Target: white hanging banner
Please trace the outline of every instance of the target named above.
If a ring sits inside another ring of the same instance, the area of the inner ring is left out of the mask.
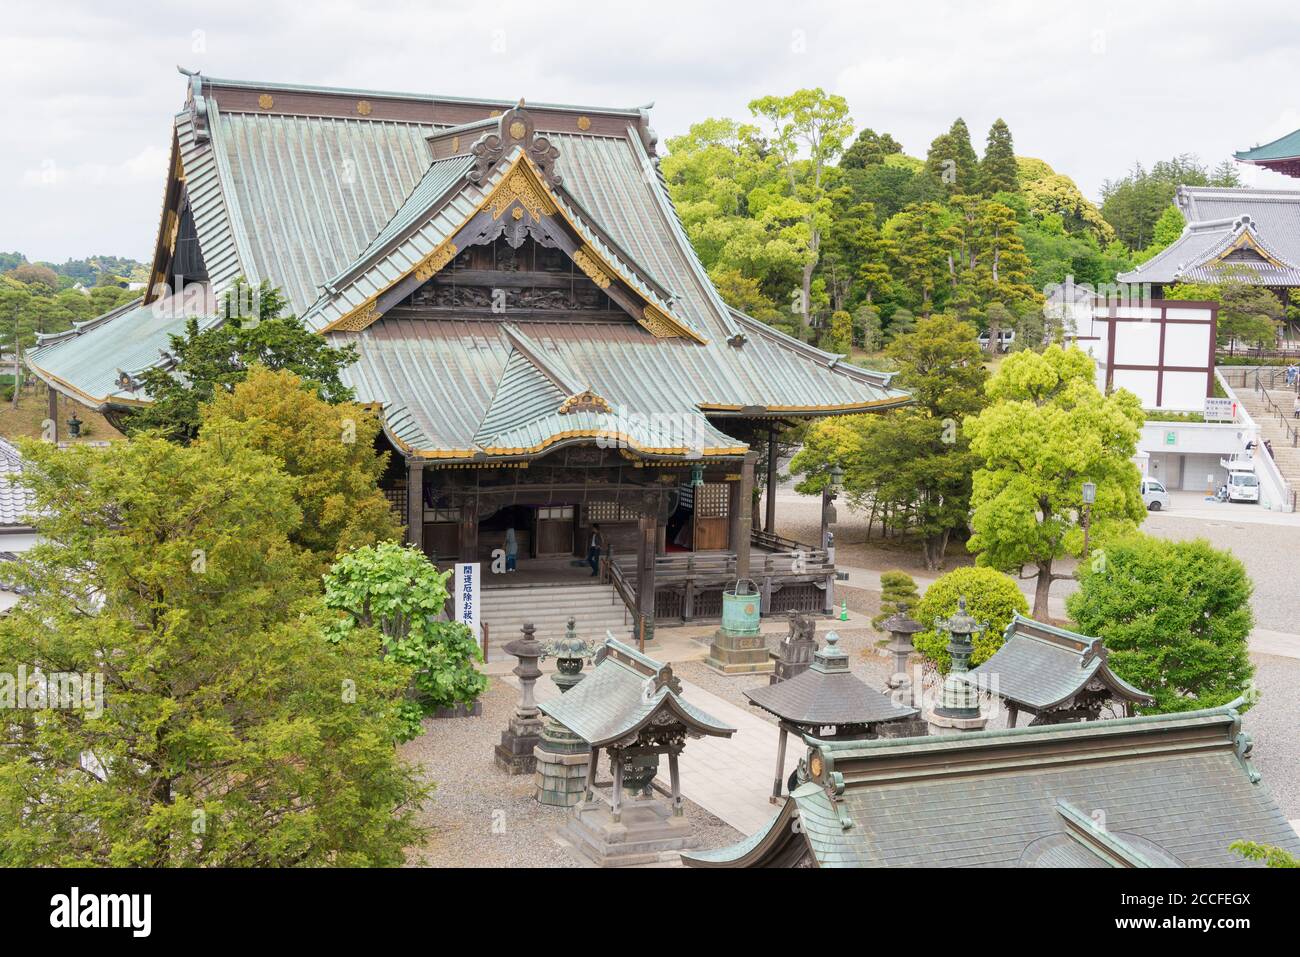
[[[465,623],[470,629],[480,648],[482,647],[482,634],[480,616],[480,563],[456,563],[454,574],[454,586],[455,620]]]

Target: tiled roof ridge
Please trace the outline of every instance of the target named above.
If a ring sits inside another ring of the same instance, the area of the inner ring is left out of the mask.
[[[1054,725],[1032,726],[965,733],[961,735],[858,741],[822,740],[810,735],[803,737],[808,746],[818,750],[851,780],[867,781],[881,774],[893,780],[993,772],[1041,764],[1049,752],[1054,765],[1178,753],[1190,750],[1235,750],[1244,766],[1249,744],[1240,733],[1241,718],[1238,709],[1245,701],[1240,698],[1224,706],[1194,711]],[[1254,781],[1259,778],[1247,769]]]
[[[353,99],[360,97],[420,103],[442,103],[507,108],[513,107],[519,98],[485,98],[346,87],[215,77],[201,72],[181,69],[182,74],[197,79],[205,95],[222,88],[291,93],[303,93]],[[597,106],[586,104],[566,104],[529,101],[532,108],[558,111],[639,117],[644,107],[627,107]],[[357,116],[358,120],[365,120],[365,116]]]

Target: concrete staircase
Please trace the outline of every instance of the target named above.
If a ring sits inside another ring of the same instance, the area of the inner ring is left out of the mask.
[[[1300,491],[1300,448],[1292,447],[1292,439],[1287,435],[1287,424],[1294,430],[1300,428],[1300,420],[1292,417],[1295,395],[1294,391],[1279,387],[1256,392],[1251,385],[1235,388],[1237,396],[1257,425],[1262,439],[1268,439],[1272,445],[1275,464],[1292,491]],[[1278,413],[1269,408],[1264,396],[1269,397],[1276,408],[1282,410],[1286,414],[1286,426],[1279,420]]]
[[[492,659],[497,658],[503,645],[519,637],[523,623],[533,622],[538,639],[548,640],[560,637],[564,633],[569,616],[575,617],[578,634],[588,638],[603,639],[607,629],[620,639],[629,638],[632,625],[631,616],[611,585],[594,582],[575,583],[537,583],[488,588],[481,593],[480,618],[490,627],[489,654]]]

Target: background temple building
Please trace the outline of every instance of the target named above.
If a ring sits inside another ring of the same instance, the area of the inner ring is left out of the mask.
[[[588,574],[579,566],[597,522],[616,557],[602,569],[642,623],[718,616],[723,583],[751,574],[764,582],[764,611],[828,610],[834,571],[821,542],[803,546],[774,537],[770,497],[765,534],[752,531],[751,505],[759,447],[771,448],[766,474],[775,476],[775,429],[799,418],[887,409],[908,401],[885,375],[857,368],[729,308],[714,289],[683,231],[662,178],[646,110],[543,105],[252,83],[188,75],[188,96],[174,123],[171,162],[149,293],[142,301],[41,341],[28,363],[54,389],[111,416],[149,400],[138,384],[141,370],[167,361],[168,336],[182,331],[188,311],[216,323],[214,305],[239,277],[280,287],[308,327],[361,353],[344,377],[360,401],[381,408],[386,443],[395,453],[383,485],[407,519],[409,539],[438,561],[488,561],[512,527],[519,543],[520,581],[558,583]],[[751,572],[751,543],[764,546],[763,565]]]
[[[1153,297],[1161,298],[1165,286],[1181,283],[1212,283],[1220,281],[1224,267],[1241,266],[1234,272],[1245,281],[1271,288],[1286,306],[1291,302],[1290,288],[1300,286],[1300,190],[1179,186],[1174,201],[1187,223],[1179,239],[1146,262],[1117,277],[1120,282],[1151,283]],[[1294,177],[1300,176],[1300,129],[1270,143],[1233,154],[1236,160]]]

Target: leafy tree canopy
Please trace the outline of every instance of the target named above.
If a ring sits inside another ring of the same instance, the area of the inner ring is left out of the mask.
[[[398,709],[413,670],[373,655],[373,634],[331,645],[323,639],[329,620],[306,557],[288,539],[300,516],[289,478],[274,459],[242,446],[178,445],[143,435],[104,449],[23,443],[30,466],[22,478],[36,493],[40,543],[12,565],[25,597],[0,623],[0,671],[16,674],[19,666],[100,680],[102,714],[62,707],[7,714],[0,751],[0,861],[8,865],[147,866],[249,866],[396,865],[420,834],[412,815],[428,791],[392,747],[400,729]]]
[[[1248,656],[1248,640],[1253,623],[1249,600],[1253,587],[1241,562],[1227,551],[1214,549],[1206,540],[1170,541],[1135,534],[1114,541],[1081,568],[1080,589],[1067,598],[1067,607],[1080,632],[1104,638],[1111,666],[1121,677],[1156,697],[1153,712],[1182,711],[1224,705],[1249,692],[1254,669]]]
[[[154,429],[173,441],[188,442],[197,435],[201,422],[201,406],[245,379],[253,366],[260,365],[272,370],[285,369],[304,379],[327,403],[351,400],[352,392],[341,382],[340,371],[357,360],[355,346],[337,348],[290,316],[281,315],[288,304],[280,292],[265,283],[252,294],[247,284],[237,283],[224,300],[224,322],[200,331],[197,319],[190,319],[184,336],[171,336],[170,351],[176,361],[168,368],[152,367],[139,376],[153,403],[133,413],[126,423],[128,435]],[[251,298],[254,310],[244,311]]]

